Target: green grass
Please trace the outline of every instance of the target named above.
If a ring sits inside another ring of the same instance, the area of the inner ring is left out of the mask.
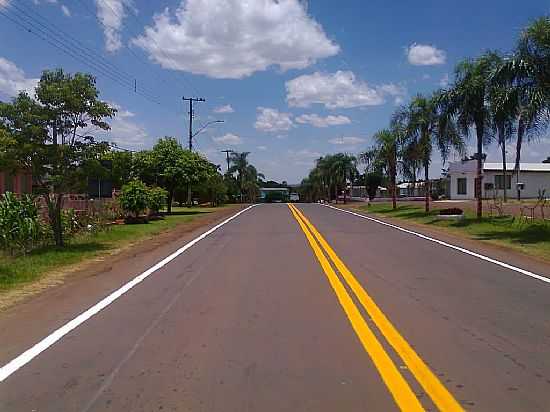
[[[10,289],[39,279],[46,273],[72,265],[107,252],[112,251],[130,243],[148,238],[177,226],[191,221],[204,214],[218,209],[206,208],[181,208],[182,210],[175,210],[176,214],[166,217],[162,220],[151,221],[147,224],[123,225],[113,225],[108,230],[100,232],[94,235],[81,235],[71,239],[64,248],[57,248],[53,246],[48,246],[35,250],[24,256],[11,257],[7,256],[0,256],[0,291]]]
[[[388,217],[406,220],[442,230],[468,238],[509,248],[520,251],[526,254],[550,260],[550,222],[546,223],[541,221],[526,223],[519,222],[517,218],[507,216],[490,218],[486,216],[480,220],[476,219],[473,213],[467,212],[464,221],[441,221],[436,219],[437,210],[431,211],[428,215],[424,211],[423,205],[401,205],[394,211],[389,203],[375,203],[370,206],[362,206],[358,209],[383,217]]]

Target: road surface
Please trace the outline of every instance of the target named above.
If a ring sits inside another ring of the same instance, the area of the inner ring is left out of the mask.
[[[274,204],[257,206],[247,210],[181,251],[191,237],[119,265],[80,286],[72,286],[42,297],[0,317],[0,411],[223,411],[380,411],[407,410],[550,411],[550,284],[519,272],[396,229],[323,206]],[[103,306],[71,330],[63,328],[86,308],[94,308],[101,299],[178,249],[175,255]],[[93,289],[104,278],[118,284],[107,291]],[[538,266],[540,276],[548,276],[549,268]],[[54,334],[60,328],[66,332],[61,337]]]

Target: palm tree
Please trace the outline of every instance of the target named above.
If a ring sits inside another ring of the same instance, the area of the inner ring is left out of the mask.
[[[506,145],[513,137],[515,129],[514,124],[518,116],[519,112],[517,89],[513,88],[510,83],[505,83],[493,81],[489,91],[488,100],[490,107],[491,121],[493,129],[497,136],[498,143],[501,149],[504,185],[503,186],[503,201],[507,202],[507,174],[506,151]]]
[[[411,163],[416,167],[415,161],[422,164],[424,170],[425,212],[430,212],[430,198],[431,192],[429,176],[429,171],[434,145],[438,147],[444,161],[446,160],[450,146],[461,152],[463,143],[459,137],[451,117],[443,125],[441,118],[439,101],[440,96],[438,91],[429,98],[418,93],[407,107],[403,107],[394,114],[392,121],[396,127],[402,129],[407,143],[404,149],[405,160],[404,165]]]
[[[383,129],[373,136],[375,143],[373,147],[360,155],[360,160],[368,164],[372,164],[385,170],[385,172],[389,180],[393,209],[397,209],[397,200],[396,185],[399,147],[401,142],[402,137],[397,129]]]
[[[546,16],[536,20],[522,32],[517,46],[514,55],[503,63],[496,72],[496,80],[501,84],[509,84],[516,90],[518,99],[517,130],[515,168],[518,184],[519,179],[521,152],[524,140],[529,141],[546,129],[550,120],[549,110],[550,106],[550,17]],[[519,186],[516,195],[520,198]]]
[[[344,204],[346,204],[347,183],[348,179],[352,180],[357,173],[357,170],[355,164],[357,159],[353,156],[342,153],[334,154],[330,159],[330,167],[333,178],[335,189],[335,193],[336,203],[338,199],[339,188],[343,188],[344,194]]]
[[[477,201],[477,217],[481,219],[483,210],[482,199],[482,183],[483,147],[490,142],[492,136],[490,124],[491,118],[490,108],[487,103],[487,97],[490,86],[491,73],[499,62],[499,56],[493,52],[488,52],[475,60],[467,59],[458,64],[455,70],[455,80],[452,88],[444,92],[439,100],[443,111],[442,115],[445,120],[456,118],[458,129],[463,136],[468,137],[471,126],[475,128],[476,135],[477,151],[475,156],[477,160],[475,193]]]
[[[231,166],[228,170],[228,173],[232,174],[237,173],[237,180],[239,188],[240,194],[240,200],[242,204],[243,198],[245,178],[247,173],[247,169],[249,165],[248,158],[249,152],[232,152],[230,155],[230,162]]]

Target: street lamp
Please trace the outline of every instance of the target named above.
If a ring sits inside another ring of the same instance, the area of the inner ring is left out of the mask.
[[[215,123],[224,123],[224,120],[216,120],[208,122],[198,129],[192,136],[193,138],[203,131],[209,126]]]

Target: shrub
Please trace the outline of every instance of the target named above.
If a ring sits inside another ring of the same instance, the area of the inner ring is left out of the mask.
[[[158,187],[153,187],[148,189],[148,207],[152,215],[157,215],[162,208],[166,205],[166,201],[168,193],[165,189]]]
[[[7,250],[12,254],[16,251],[20,251],[25,253],[31,250],[35,243],[41,240],[44,232],[42,227],[42,223],[38,214],[38,209],[31,196],[25,195],[19,199],[11,192],[4,193],[0,200],[0,248]]]
[[[121,193],[119,197],[119,203],[124,212],[131,217],[138,218],[141,213],[147,209],[149,202],[149,191],[146,185],[138,179],[131,181],[122,187]]]
[[[463,210],[459,208],[446,208],[448,209],[443,209],[439,210],[439,215],[447,215],[445,216],[452,215],[461,215],[463,214]]]

